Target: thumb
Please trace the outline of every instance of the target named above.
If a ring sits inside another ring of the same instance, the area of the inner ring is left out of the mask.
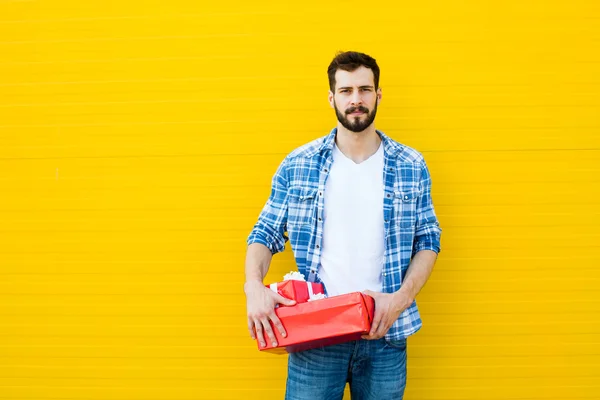
[[[296,301],[291,299],[288,299],[278,294],[277,294],[275,298],[276,301],[280,304],[282,304],[286,306],[292,306],[296,304]]]

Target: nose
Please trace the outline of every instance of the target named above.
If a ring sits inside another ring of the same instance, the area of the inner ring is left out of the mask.
[[[362,100],[361,96],[360,91],[356,90],[358,91],[353,91],[351,100],[351,104],[354,105],[358,105],[362,104]]]

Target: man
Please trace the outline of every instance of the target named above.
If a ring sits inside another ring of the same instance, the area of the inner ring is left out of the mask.
[[[422,155],[415,150],[394,141],[375,128],[374,121],[382,93],[379,83],[380,71],[375,59],[363,53],[345,52],[337,55],[328,68],[330,105],[335,111],[339,123],[330,134],[296,149],[284,159],[273,178],[271,194],[248,238],[245,291],[247,299],[248,327],[251,336],[264,346],[267,339],[276,345],[271,324],[285,336],[284,328],[274,312],[275,304],[294,305],[293,301],[284,298],[265,287],[263,282],[273,254],[283,251],[286,241],[290,241],[298,269],[310,281],[322,282],[329,296],[361,291],[375,298],[375,313],[371,331],[362,340],[289,354],[286,400],[342,399],[346,382],[350,382],[351,398],[360,400],[402,399],[406,381],[406,338],[420,329],[422,323],[414,300],[430,275],[439,252],[441,231],[432,204],[430,175]]]

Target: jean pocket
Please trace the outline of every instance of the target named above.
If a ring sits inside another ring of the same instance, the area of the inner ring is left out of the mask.
[[[387,344],[391,347],[398,349],[402,351],[405,351],[407,346],[407,342],[406,339],[392,340],[385,339]]]

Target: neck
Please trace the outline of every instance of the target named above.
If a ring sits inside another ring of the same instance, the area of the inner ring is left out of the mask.
[[[353,132],[347,129],[338,123],[337,132],[335,140],[338,149],[347,157],[358,164],[364,161],[376,153],[381,143],[381,139],[376,130],[373,124],[361,132]]]

